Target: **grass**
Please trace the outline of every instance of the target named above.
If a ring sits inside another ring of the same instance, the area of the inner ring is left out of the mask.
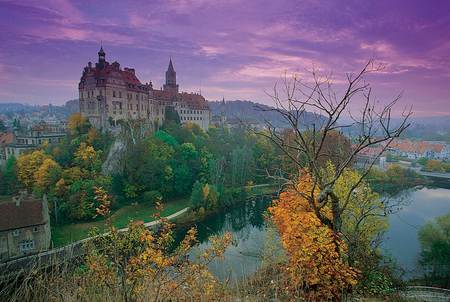
[[[101,230],[104,230],[104,220],[97,220],[97,221],[78,223],[59,225],[52,227],[52,239],[54,247],[60,247],[68,244],[72,242],[86,238],[89,236],[89,231],[95,227]],[[149,222],[156,219],[152,216],[156,213],[156,208],[146,203],[141,203],[133,205],[128,205],[121,208],[114,212],[111,217],[114,225],[118,228],[122,228],[126,227],[130,220]],[[191,206],[189,199],[185,198],[172,201],[164,204],[164,209],[162,212],[162,216],[168,216],[189,206]]]

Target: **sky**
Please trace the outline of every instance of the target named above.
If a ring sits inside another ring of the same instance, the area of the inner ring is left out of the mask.
[[[20,0],[8,1],[0,0],[0,102],[17,102],[39,104],[61,104],[78,96],[77,85],[84,66],[97,60],[97,53],[102,42],[108,62],[118,61],[122,67],[134,67],[142,83],[152,81],[156,88],[162,86],[169,58],[173,60],[180,89],[184,91],[201,92],[209,100],[227,100],[242,99],[271,104],[270,95],[275,84],[287,74],[297,73],[299,77],[308,81],[312,69],[333,74],[338,87],[347,74],[360,70],[366,61],[372,58],[385,65],[383,71],[369,77],[376,98],[383,104],[402,92],[401,107],[412,105],[415,116],[450,116],[450,0],[377,0],[355,1],[273,0],[269,1],[215,0],[140,0],[118,1]]]

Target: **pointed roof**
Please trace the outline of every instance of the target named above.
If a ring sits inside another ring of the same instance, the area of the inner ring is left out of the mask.
[[[175,72],[171,58],[172,57],[170,57],[168,69],[167,71],[172,73],[176,73]]]

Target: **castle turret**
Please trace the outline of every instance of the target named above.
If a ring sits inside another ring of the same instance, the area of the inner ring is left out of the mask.
[[[105,66],[106,58],[105,60],[106,55],[102,47],[102,45],[98,53],[98,67],[102,68]]]

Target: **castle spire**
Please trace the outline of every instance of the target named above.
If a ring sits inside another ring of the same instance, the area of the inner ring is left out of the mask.
[[[167,71],[171,72],[172,73],[176,73],[174,69],[173,64],[171,58],[172,57],[170,57],[168,69]]]
[[[176,72],[173,66],[173,64],[170,56],[168,68],[165,74],[166,80],[166,82],[164,86],[164,90],[169,90],[173,92],[178,93],[178,86],[176,82]]]

